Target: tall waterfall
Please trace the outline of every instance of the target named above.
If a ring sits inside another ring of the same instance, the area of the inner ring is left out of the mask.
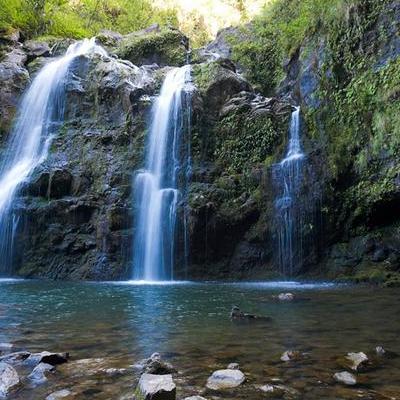
[[[10,136],[9,142],[5,150],[5,156],[0,165],[0,273],[7,274],[11,273],[14,235],[18,222],[18,218],[13,212],[13,201],[20,185],[27,180],[34,169],[46,159],[51,140],[63,119],[65,98],[65,86],[70,65],[75,58],[81,55],[93,53],[106,54],[103,48],[95,44],[95,37],[71,44],[65,55],[50,62],[41,69],[23,96]]]
[[[152,114],[152,120],[147,143],[145,169],[138,172],[136,176],[134,185],[138,210],[136,218],[136,227],[134,245],[134,279],[139,280],[151,281],[174,280],[174,272],[176,228],[178,202],[182,197],[182,187],[187,178],[187,174],[190,169],[190,137],[184,138],[184,134],[188,129],[188,100],[191,89],[191,74],[190,65],[179,68],[175,68],[168,72],[162,86],[161,91],[153,107]]]
[[[292,113],[289,132],[289,141],[287,151],[284,159],[273,167],[274,181],[277,192],[275,203],[275,211],[277,232],[278,261],[281,272],[286,275],[291,275],[301,266],[302,258],[302,237],[301,233],[302,223],[302,215],[300,193],[302,184],[303,172],[303,168],[305,157],[301,147],[300,134],[300,107],[296,107]]]

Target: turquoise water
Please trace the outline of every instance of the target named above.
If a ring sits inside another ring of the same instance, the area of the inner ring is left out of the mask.
[[[342,286],[287,283],[198,284],[192,283],[160,285],[137,284],[132,282],[112,283],[88,283],[29,281],[0,281],[0,342],[11,342],[19,348],[34,351],[69,351],[72,359],[67,365],[58,367],[57,373],[45,384],[35,388],[25,386],[15,395],[15,399],[41,399],[56,389],[69,388],[75,391],[80,399],[121,399],[132,393],[137,381],[136,373],[130,369],[134,363],[158,351],[180,371],[175,378],[178,388],[178,398],[203,392],[207,378],[213,370],[225,367],[229,362],[238,362],[249,380],[240,388],[222,395],[205,394],[206,398],[261,399],[266,397],[256,387],[277,379],[299,392],[285,398],[323,399],[400,398],[400,365],[398,359],[387,360],[380,368],[362,375],[366,383],[356,388],[343,388],[332,381],[332,374],[340,370],[335,359],[351,351],[372,352],[377,344],[400,354],[399,330],[400,300],[397,290]],[[252,323],[234,323],[228,318],[232,305],[239,305],[243,311],[271,317],[271,321]],[[305,360],[288,365],[280,362],[280,356],[288,348],[308,353]],[[270,297],[283,291],[296,293],[302,300],[285,303],[274,302]],[[100,365],[106,368],[127,368],[126,374],[110,375],[100,371],[93,373],[93,365]],[[80,370],[79,359],[102,358],[96,362],[90,360],[84,375]]]

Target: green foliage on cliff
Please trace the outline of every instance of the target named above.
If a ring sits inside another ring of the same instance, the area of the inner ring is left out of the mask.
[[[21,30],[26,38],[44,35],[51,35],[59,37],[66,37],[79,38],[92,36],[96,34],[102,29],[110,29],[126,33],[144,28],[154,23],[178,25],[175,11],[170,9],[162,10],[153,7],[152,2],[148,0],[79,0],[75,1],[61,0],[0,0],[0,31]]]

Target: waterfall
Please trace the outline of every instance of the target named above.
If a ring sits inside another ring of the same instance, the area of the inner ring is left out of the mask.
[[[14,199],[21,184],[27,180],[34,169],[46,159],[51,141],[63,120],[65,101],[65,87],[68,76],[68,70],[73,60],[79,56],[92,53],[107,54],[103,48],[95,44],[95,38],[78,41],[70,46],[65,55],[50,62],[41,69],[22,98],[5,152],[5,156],[0,166],[0,273],[9,274],[12,270],[12,259],[14,243],[14,236],[18,222],[18,218],[13,212]]]
[[[303,176],[303,168],[305,157],[301,147],[300,136],[300,107],[296,107],[292,113],[289,132],[289,141],[287,151],[284,159],[280,163],[273,165],[273,177],[277,194],[275,202],[275,214],[277,234],[278,263],[282,273],[289,276],[296,272],[301,267],[302,259],[302,237],[301,233],[302,223],[302,215],[300,194]]]
[[[134,184],[137,210],[134,246],[134,279],[147,281],[174,280],[174,271],[176,227],[178,203],[182,198],[183,192],[181,188],[187,180],[190,173],[190,138],[183,138],[184,133],[188,131],[190,120],[187,116],[190,111],[187,106],[191,85],[191,72],[190,65],[179,68],[174,68],[167,73],[159,95],[152,109],[152,118],[146,152],[145,169],[137,173]]]

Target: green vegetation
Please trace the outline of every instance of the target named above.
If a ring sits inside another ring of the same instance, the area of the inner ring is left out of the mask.
[[[20,30],[26,38],[30,38],[44,35],[49,36],[78,38],[94,36],[102,29],[109,29],[117,31],[123,34],[144,28],[154,23],[177,25],[176,11],[170,9],[162,10],[154,8],[151,1],[147,0],[78,0],[74,1],[64,0],[0,0],[0,31]]]

